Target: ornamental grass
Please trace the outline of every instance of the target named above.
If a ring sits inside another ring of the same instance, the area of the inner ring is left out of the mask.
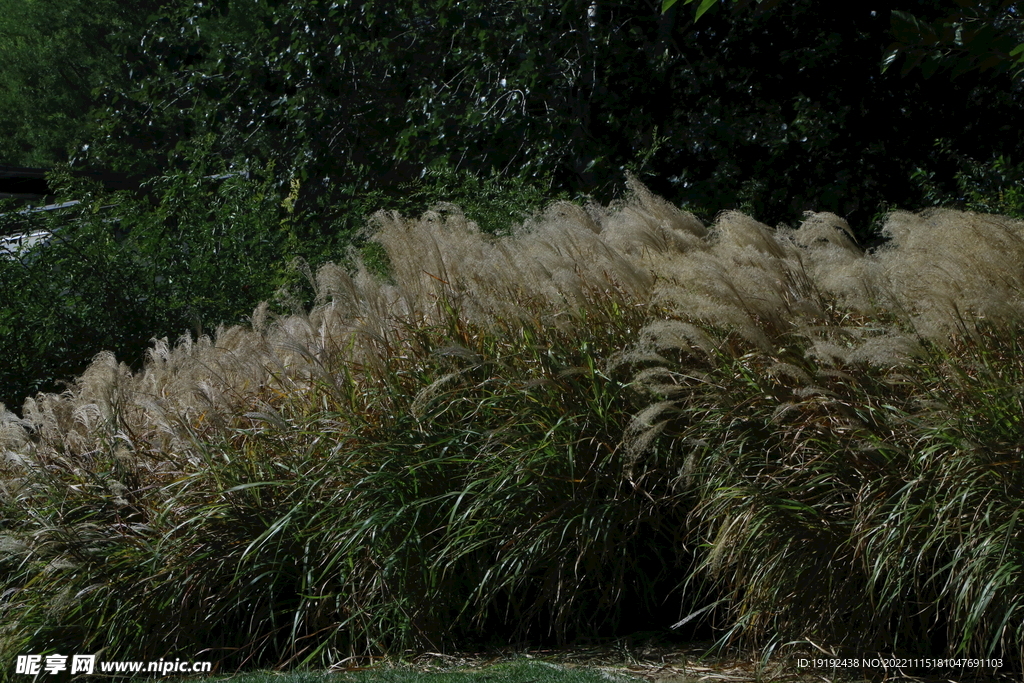
[[[1024,357],[1017,338],[1024,316],[1024,223],[1002,217],[941,210],[888,216],[885,246],[865,253],[837,215],[809,214],[799,229],[772,228],[732,211],[707,226],[631,181],[629,198],[609,207],[557,203],[503,238],[483,234],[453,206],[443,205],[415,220],[378,213],[371,225],[391,267],[383,279],[360,264],[306,269],[317,303],[283,316],[259,306],[247,325],[219,329],[215,336],[154,341],[145,368],[135,373],[105,353],[66,391],[27,400],[20,415],[0,410],[0,661],[7,667],[18,653],[103,653],[106,659],[211,658],[226,670],[264,666],[324,666],[353,655],[514,642],[558,642],[670,627],[712,630],[722,643],[774,650],[794,642],[917,655],[999,656],[1019,667],[1024,643],[1024,541],[1018,523],[1024,485]]]

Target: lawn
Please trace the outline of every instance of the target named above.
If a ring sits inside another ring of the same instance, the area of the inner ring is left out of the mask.
[[[518,659],[489,666],[461,667],[452,668],[443,666],[418,667],[408,666],[377,667],[358,670],[338,672],[325,671],[282,674],[270,672],[260,672],[229,677],[215,677],[207,680],[237,683],[320,683],[329,681],[333,683],[541,683],[627,683],[636,679],[620,673],[612,673],[605,669],[576,667],[531,659]]]

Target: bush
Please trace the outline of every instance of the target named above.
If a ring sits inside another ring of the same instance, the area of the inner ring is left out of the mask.
[[[1024,219],[1024,163],[1014,164],[1010,157],[1003,155],[993,155],[988,162],[979,161],[972,157],[954,150],[949,140],[941,139],[936,142],[936,157],[954,169],[952,187],[944,186],[936,172],[917,169],[912,177],[920,189],[927,205],[952,207],[985,213],[1001,214]]]
[[[98,352],[111,350],[134,367],[140,367],[150,338],[191,328],[196,334],[222,323],[237,323],[261,300],[269,298],[284,277],[287,224],[278,199],[265,182],[238,176],[216,180],[205,178],[212,169],[202,167],[152,180],[147,187],[148,198],[124,192],[107,193],[81,182],[73,186],[65,176],[64,196],[77,197],[82,203],[64,210],[28,216],[7,215],[5,219],[16,223],[6,229],[49,231],[51,238],[14,258],[0,260],[0,285],[7,294],[0,309],[0,351],[6,360],[0,371],[0,402],[12,407],[39,390],[52,390],[81,373]]]

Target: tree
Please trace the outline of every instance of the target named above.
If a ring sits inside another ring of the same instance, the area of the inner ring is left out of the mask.
[[[938,18],[926,20],[907,12],[892,9],[891,18],[894,41],[887,50],[883,62],[883,71],[904,57],[903,75],[918,67],[927,78],[939,70],[950,69],[952,78],[976,69],[983,72],[989,70],[1012,70],[1017,78],[1024,72],[1024,45],[1021,41],[1022,17],[1020,13],[1021,0],[957,0],[958,7]],[[695,21],[717,4],[720,0],[701,0],[695,11]],[[764,11],[778,4],[781,0],[756,0],[757,11]],[[668,12],[679,0],[662,0],[662,12]],[[753,5],[753,0],[735,0],[736,10]],[[683,0],[684,5],[693,4],[697,0]]]
[[[87,112],[98,103],[98,90],[103,84],[122,83],[127,80],[127,67],[123,60],[123,41],[142,32],[147,16],[161,7],[161,0],[0,0],[0,114],[0,164],[46,167],[68,159],[71,148],[83,137]]]
[[[894,41],[889,47],[883,60],[883,68],[888,68],[903,58],[903,75],[918,68],[926,78],[939,71],[949,71],[952,79],[972,71],[1001,73],[1009,71],[1018,79],[1024,72],[1024,44],[1022,38],[1024,19],[1020,13],[1022,3],[1018,0],[1004,0],[996,2],[981,0],[958,0],[958,7],[932,19],[924,19],[907,12],[893,11],[891,21]]]
[[[997,104],[982,114],[950,103],[948,91],[878,73],[881,47],[891,40],[886,19],[857,6],[823,8],[807,0],[738,0],[733,13],[708,12],[696,24],[666,21],[664,15],[628,1],[422,2],[283,2],[272,5],[244,0],[218,0],[173,8],[143,36],[127,59],[136,67],[131,89],[110,88],[88,152],[79,162],[157,170],[175,162],[175,146],[196,135],[213,135],[213,154],[240,164],[274,162],[283,188],[295,177],[301,179],[300,207],[337,205],[372,187],[397,189],[439,164],[482,175],[497,172],[529,178],[537,185],[609,199],[630,167],[670,199],[712,212],[741,205],[768,221],[795,220],[806,208],[833,209],[863,223],[883,203],[913,203],[916,190],[908,179],[918,161],[928,159],[934,139],[956,134],[975,146],[1018,144],[1000,131],[1016,96],[1000,85],[957,79],[963,102],[983,94]],[[940,11],[941,2],[905,0],[890,5],[898,11],[921,15]],[[853,66],[858,76],[837,89],[834,75]],[[878,117],[895,120],[880,129]]]
[[[109,90],[107,112],[93,137],[126,145],[95,144],[81,160],[101,165],[160,167],[181,140],[210,131],[218,138],[218,153],[235,160],[274,159],[285,183],[289,177],[315,178],[316,184],[305,183],[303,193],[313,192],[324,177],[335,184],[359,186],[370,176],[376,185],[393,185],[419,177],[427,166],[440,163],[477,172],[512,171],[545,182],[548,174],[558,175],[560,183],[582,185],[602,156],[577,149],[590,136],[587,108],[593,93],[592,45],[585,34],[585,13],[562,12],[562,4],[548,1],[447,3],[438,0],[397,6],[389,2],[287,2],[272,6],[240,0],[223,0],[203,5],[181,6],[149,30],[129,59],[136,67],[132,88]],[[572,124],[563,114],[576,113]]]

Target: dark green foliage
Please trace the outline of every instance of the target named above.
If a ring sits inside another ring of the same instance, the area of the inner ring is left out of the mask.
[[[610,199],[628,168],[670,200],[710,211],[742,207],[769,223],[795,220],[807,209],[834,211],[863,225],[880,203],[913,207],[922,200],[909,175],[922,164],[952,183],[949,170],[927,160],[935,138],[956,136],[959,145],[981,157],[1020,149],[1022,141],[1014,125],[1020,95],[1007,76],[985,81],[973,70],[952,82],[880,72],[882,48],[892,40],[888,11],[871,12],[857,4],[830,8],[808,0],[780,4],[768,12],[709,12],[696,25],[672,11],[664,15],[642,3],[598,2],[591,18],[590,2],[440,3],[283,3],[272,7],[239,0],[221,0],[200,6],[179,5],[154,24],[129,58],[135,68],[132,88],[111,88],[83,163],[146,171],[175,163],[177,145],[193,136],[211,132],[215,155],[260,164],[276,159],[281,184],[300,178],[303,201],[326,196],[331,204],[353,201],[362,191],[397,187],[437,163],[485,177],[493,171],[561,191]],[[942,3],[908,0],[891,8],[933,14]]]
[[[84,141],[88,110],[98,105],[101,87],[124,86],[128,81],[128,67],[123,58],[126,44],[134,42],[145,29],[147,16],[166,4],[160,0],[59,0],[3,0],[0,4],[0,128],[0,163],[18,166],[50,166],[68,160],[72,147]]]
[[[956,8],[946,6],[939,16],[919,17],[906,12],[893,11],[891,17],[892,32],[894,41],[887,50],[883,64],[885,68],[902,61],[902,73],[906,75],[917,68],[927,78],[939,72],[948,72],[952,79],[975,70],[981,71],[1012,72],[1018,79],[1024,71],[1024,49],[1019,0],[958,0]]]
[[[201,178],[213,169],[200,166],[193,173],[154,178],[148,185],[151,202],[123,192],[107,193],[65,176],[63,182],[75,184],[73,192],[83,203],[61,211],[27,217],[9,213],[3,220],[13,229],[50,229],[52,237],[15,259],[0,259],[0,289],[6,293],[0,311],[0,402],[19,410],[23,399],[39,390],[53,390],[80,373],[99,351],[113,351],[122,360],[138,368],[151,338],[213,329],[221,323],[236,324],[262,300],[269,298],[286,277],[283,251],[289,235],[287,218],[271,185],[239,176],[217,180]]]
[[[478,177],[441,168],[388,192],[367,190],[341,206],[307,205],[300,199],[301,183],[295,182],[281,194],[269,169],[249,171],[213,163],[203,146],[188,153],[188,167],[148,180],[141,195],[126,192],[106,193],[85,181],[57,173],[51,181],[64,186],[63,195],[82,198],[79,206],[29,218],[9,210],[0,233],[50,229],[55,236],[16,260],[0,260],[0,288],[9,293],[0,304],[0,350],[6,361],[0,368],[0,402],[17,411],[25,398],[41,390],[53,391],[79,374],[99,351],[113,351],[119,359],[138,368],[151,338],[176,337],[186,331],[198,334],[243,321],[258,303],[282,291],[282,305],[311,303],[311,293],[300,269],[292,266],[297,258],[315,267],[329,260],[346,261],[353,244],[360,245],[372,264],[374,249],[363,239],[367,216],[382,210],[418,214],[441,202],[458,200],[486,232],[504,232],[554,197],[522,180]],[[388,265],[381,261],[378,271],[385,274]]]
[[[952,79],[971,71],[1013,71],[1016,78],[1024,72],[1024,44],[1022,40],[1019,0],[957,0],[956,7],[936,7],[931,3],[920,3],[916,10],[927,12],[930,16],[918,16],[904,9],[892,9],[889,14],[893,41],[886,50],[882,63],[883,71],[902,61],[902,75],[918,71],[926,78],[943,71],[949,71]],[[737,0],[731,7],[734,13],[744,11],[766,12],[781,4],[781,0]],[[719,0],[702,0],[694,9],[695,21],[716,6]],[[678,0],[662,0],[662,13],[671,11]],[[683,5],[692,5],[696,0],[684,0]],[[933,16],[938,9],[939,15]]]
[[[106,111],[96,119],[95,142],[78,162],[148,172],[176,162],[178,145],[196,134],[213,133],[215,154],[250,164],[275,160],[282,185],[297,177],[302,183],[300,203],[310,208],[326,195],[333,206],[357,201],[366,192],[383,191],[394,197],[396,186],[419,179],[428,167],[448,167],[474,175],[514,177],[537,187],[580,190],[579,183],[566,182],[574,167],[585,168],[593,160],[572,158],[582,151],[559,142],[565,135],[554,128],[580,125],[565,121],[568,94],[561,82],[567,63],[578,70],[585,59],[579,53],[578,18],[549,3],[429,3],[395,7],[390,3],[296,3],[273,6],[226,1],[192,7],[184,4],[155,24],[129,59],[135,72],[132,88],[110,88]],[[571,136],[582,144],[584,129]],[[551,40],[561,33],[569,42]]]
[[[918,168],[911,177],[919,186],[927,203],[936,206],[950,206],[978,212],[1008,215],[1019,219],[1024,217],[1024,164],[1014,164],[1010,157],[1003,155],[995,156],[986,163],[977,160],[972,154],[960,152],[951,140],[943,139],[935,143],[935,158],[952,165],[957,169],[953,176],[955,183],[952,188],[948,184],[940,185],[934,172]]]

